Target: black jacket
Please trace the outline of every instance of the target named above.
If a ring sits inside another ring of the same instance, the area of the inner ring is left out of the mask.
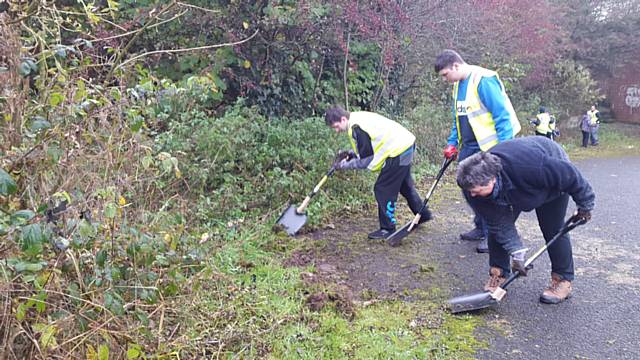
[[[485,198],[477,197],[471,197],[465,192],[471,206],[487,221],[490,233],[511,232],[516,230],[513,223],[517,214],[522,211],[531,211],[557,198],[563,194],[569,194],[575,202],[578,208],[591,211],[594,207],[595,197],[593,189],[577,168],[570,161],[561,146],[546,137],[534,136],[509,140],[496,145],[488,151],[501,159],[503,168],[498,177],[493,194]],[[502,234],[509,237],[514,234]]]

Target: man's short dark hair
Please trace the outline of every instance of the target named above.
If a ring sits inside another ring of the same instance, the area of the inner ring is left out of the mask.
[[[455,63],[463,64],[466,62],[462,58],[457,52],[453,50],[448,49],[441,52],[437,57],[434,63],[434,68],[436,73],[438,73],[443,69],[451,67]]]
[[[325,122],[327,126],[331,126],[335,123],[339,122],[342,117],[347,117],[345,118],[349,119],[350,113],[342,108],[338,106],[330,108],[325,111]]]
[[[497,156],[488,152],[479,152],[467,158],[458,164],[456,179],[459,186],[464,190],[469,190],[477,186],[484,186],[488,185],[490,181],[498,175],[502,169],[501,159]]]

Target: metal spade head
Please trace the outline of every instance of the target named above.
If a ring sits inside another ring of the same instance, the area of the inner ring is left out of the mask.
[[[399,229],[387,237],[387,242],[390,246],[395,247],[401,245],[401,240],[410,234],[409,228],[413,222],[409,222]],[[414,226],[411,231],[415,230],[418,226]]]
[[[451,313],[458,313],[467,312],[471,311],[478,310],[496,305],[498,302],[492,295],[490,292],[486,291],[487,292],[478,293],[470,295],[466,295],[460,296],[453,298],[448,301],[449,305],[449,309]]]
[[[286,232],[290,235],[295,235],[300,228],[306,223],[307,217],[306,213],[301,214],[297,212],[297,208],[295,205],[291,205],[280,217],[276,223],[283,226]]]

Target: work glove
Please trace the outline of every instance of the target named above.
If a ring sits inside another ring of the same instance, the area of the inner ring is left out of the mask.
[[[336,164],[341,162],[344,160],[348,161],[356,157],[357,156],[353,150],[340,150],[336,155],[334,162]]]
[[[521,276],[527,276],[527,272],[532,268],[532,265],[525,267],[526,257],[525,258],[528,248],[524,248],[516,251],[510,254],[511,258],[511,264],[512,272],[518,271]]]
[[[342,169],[344,164],[348,161],[356,157],[358,157],[357,156],[353,150],[340,150],[337,154],[334,161],[334,165],[336,169]]]
[[[444,157],[449,160],[455,160],[458,154],[458,149],[453,145],[448,145],[444,148],[443,153]]]
[[[574,215],[572,216],[571,221],[573,223],[583,220],[587,223],[591,218],[591,212],[590,210],[578,209]]]

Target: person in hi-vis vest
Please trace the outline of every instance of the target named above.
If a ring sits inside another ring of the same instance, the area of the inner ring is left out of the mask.
[[[600,122],[600,118],[601,116],[595,105],[592,105],[590,110],[586,112],[589,117],[590,133],[591,141],[591,145],[595,146],[599,145],[598,135],[598,131]]]
[[[444,157],[449,158],[458,157],[458,162],[480,151],[487,151],[497,144],[513,138],[520,131],[521,127],[509,98],[506,93],[504,85],[496,72],[477,66],[467,64],[458,53],[452,50],[445,50],[437,56],[434,65],[434,70],[445,80],[453,84],[453,126],[444,151]],[[484,253],[488,252],[487,237],[488,231],[486,223],[476,212],[474,220],[475,228],[459,236],[464,240],[471,240],[480,241],[476,251]]]
[[[325,117],[326,124],[337,132],[347,132],[353,149],[349,151],[349,156],[336,165],[336,170],[355,169],[368,169],[379,174],[374,187],[374,192],[377,203],[380,228],[368,234],[369,239],[385,239],[395,231],[397,221],[395,216],[396,204],[399,192],[406,199],[412,212],[416,214],[422,208],[422,201],[415,188],[415,184],[411,174],[411,165],[415,149],[415,136],[401,125],[379,114],[363,111],[349,112],[339,107],[334,107],[326,110]],[[421,215],[420,224],[431,219],[431,212],[426,206]]]
[[[531,123],[536,126],[535,133],[540,136],[544,136],[549,138],[553,140],[556,133],[556,120],[554,116],[549,114],[547,110],[544,106],[540,106],[539,111],[535,118]]]

